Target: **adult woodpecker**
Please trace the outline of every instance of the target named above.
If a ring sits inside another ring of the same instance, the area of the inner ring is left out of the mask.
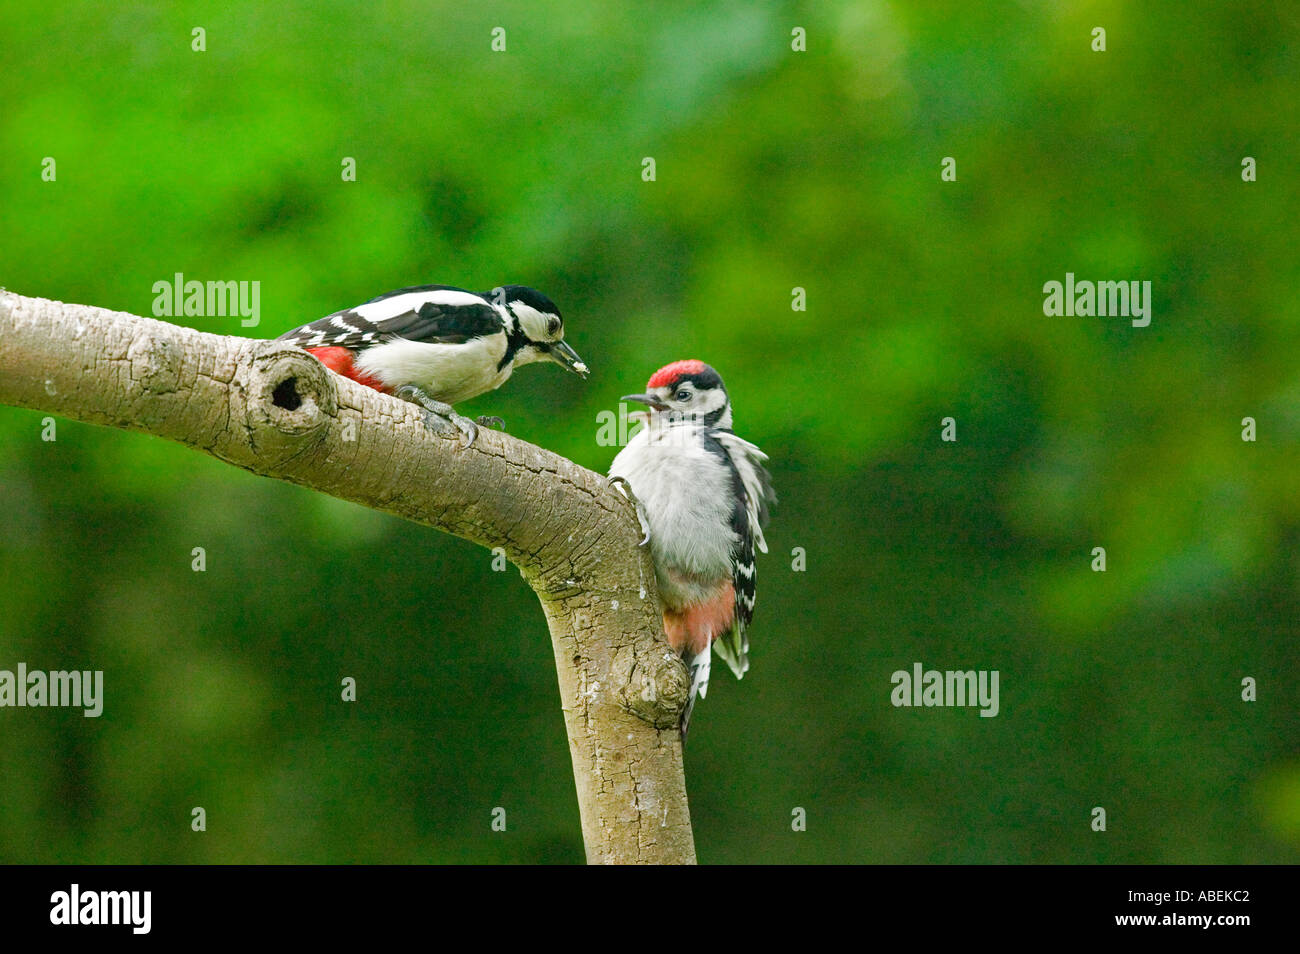
[[[720,374],[699,360],[682,360],[664,366],[649,379],[645,393],[625,396],[622,400],[647,404],[646,424],[616,456],[610,467],[610,481],[627,484],[636,499],[643,525],[647,530],[661,599],[665,632],[671,647],[683,657],[691,674],[690,696],[682,718],[681,731],[684,740],[696,699],[706,696],[713,647],[740,679],[749,666],[747,633],[755,603],[754,549],[767,552],[763,531],[775,498],[762,451],[732,431],[732,407]]]
[[[308,350],[328,368],[363,385],[416,402],[428,412],[426,423],[441,431],[454,424],[472,444],[477,434],[475,423],[456,413],[451,405],[500,387],[517,366],[548,359],[585,378],[589,369],[564,339],[564,325],[558,307],[542,293],[524,286],[506,285],[482,294],[440,284],[401,288],[287,332],[278,338]],[[480,423],[501,423],[497,418],[480,418]]]

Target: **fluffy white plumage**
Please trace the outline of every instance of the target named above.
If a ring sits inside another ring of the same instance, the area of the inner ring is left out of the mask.
[[[721,581],[732,577],[731,555],[737,538],[730,525],[734,500],[730,474],[703,444],[704,423],[691,419],[662,424],[654,418],[630,440],[611,463],[610,476],[624,478],[634,490],[645,512],[650,529],[650,542],[660,593],[666,604],[676,609],[706,599]]]

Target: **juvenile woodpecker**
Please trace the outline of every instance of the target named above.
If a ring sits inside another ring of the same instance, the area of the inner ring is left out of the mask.
[[[706,696],[713,647],[740,679],[749,666],[747,632],[755,605],[754,548],[767,552],[763,531],[775,498],[762,451],[732,431],[732,408],[723,381],[713,368],[697,360],[683,360],[661,367],[648,381],[645,393],[625,396],[621,400],[647,404],[646,424],[615,457],[610,469],[611,482],[627,483],[638,504],[638,513],[647,531],[662,603],[665,633],[672,648],[683,656],[691,675],[690,698],[682,718],[681,731],[684,740],[696,699]]]
[[[429,285],[398,289],[292,330],[278,337],[310,352],[328,368],[363,385],[417,403],[427,411],[426,423],[441,431],[454,424],[472,445],[477,433],[475,423],[455,412],[451,405],[500,387],[510,376],[516,366],[548,359],[585,378],[589,369],[564,339],[564,325],[558,307],[542,293],[524,286],[508,285],[481,294],[449,286]],[[500,423],[499,419],[483,418],[480,423]]]

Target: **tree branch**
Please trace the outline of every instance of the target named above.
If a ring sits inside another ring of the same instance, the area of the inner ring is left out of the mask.
[[[257,474],[285,480],[505,551],[538,595],[550,628],[588,858],[593,863],[694,863],[677,721],[688,690],[685,670],[663,641],[653,569],[630,505],[599,476],[541,448],[484,428],[472,448],[427,431],[418,408],[333,374],[305,352],[281,343],[215,335],[119,312],[0,292],[0,403],[48,411],[76,420],[140,431],[187,445]]]

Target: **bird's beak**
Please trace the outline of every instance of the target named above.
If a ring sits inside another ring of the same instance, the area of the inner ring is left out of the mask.
[[[624,402],[632,402],[644,404],[656,410],[664,410],[669,406],[658,398],[652,394],[644,393],[645,394],[625,395],[620,400]]]
[[[562,341],[556,341],[551,344],[548,352],[554,362],[586,379],[589,374],[589,369],[574,350],[566,343]]]

